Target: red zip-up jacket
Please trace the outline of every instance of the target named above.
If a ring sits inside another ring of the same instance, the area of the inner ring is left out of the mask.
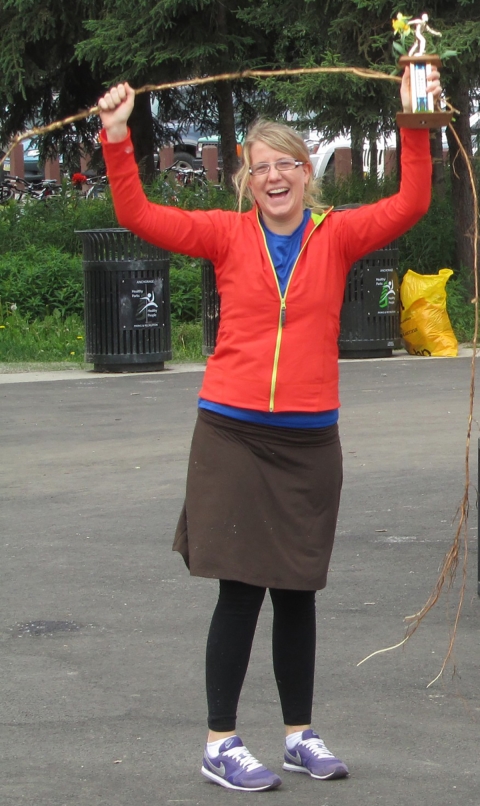
[[[320,215],[313,213],[304,233],[301,249],[283,298],[256,209],[241,214],[228,211],[187,211],[150,203],[145,196],[139,179],[130,137],[120,143],[107,143],[104,131],[102,139],[108,174],[119,224],[151,243],[170,251],[208,259],[213,261],[221,304],[221,320],[214,354],[208,361],[200,396],[217,403],[263,411],[319,412],[338,408],[338,349],[339,321],[347,275],[353,263],[364,255],[386,245],[412,227],[426,212],[430,203],[431,167],[428,131],[402,130],[402,179],[399,193],[376,203],[345,211]]]

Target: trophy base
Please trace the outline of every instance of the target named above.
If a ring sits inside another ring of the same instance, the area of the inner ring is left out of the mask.
[[[453,116],[453,112],[447,112],[440,111],[436,112],[420,112],[410,113],[400,112],[396,114],[397,125],[402,128],[419,129],[432,129],[445,127],[449,124]]]

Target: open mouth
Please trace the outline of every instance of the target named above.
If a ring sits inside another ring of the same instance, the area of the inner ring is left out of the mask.
[[[289,189],[287,188],[277,188],[279,189],[275,189],[268,191],[267,195],[271,198],[285,198],[289,191]]]

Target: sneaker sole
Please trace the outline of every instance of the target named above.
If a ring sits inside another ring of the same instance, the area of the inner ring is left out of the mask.
[[[236,786],[224,779],[202,766],[200,772],[208,779],[217,784],[226,788],[238,791],[246,791],[251,792],[260,791],[264,791],[275,788],[281,785],[281,781],[277,784],[271,784],[259,787],[242,787]]]
[[[324,776],[316,775],[312,773],[306,768],[284,762],[283,769],[290,772],[306,773],[311,777],[315,779],[322,780],[337,779],[347,777],[349,776],[349,772],[344,769],[338,769],[329,774]]]

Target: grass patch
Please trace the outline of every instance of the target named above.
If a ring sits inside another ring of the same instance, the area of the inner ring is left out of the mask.
[[[203,339],[202,326],[201,322],[180,322],[172,320],[172,349],[174,362],[205,363],[206,358],[202,354],[202,343]]]
[[[0,327],[0,362],[20,362],[43,361],[67,362],[80,365],[84,363],[84,331],[82,319],[76,315],[63,319],[57,310],[51,315],[30,321],[15,312],[5,318]]]
[[[16,371],[27,371],[33,369],[81,368],[85,366],[85,339],[83,319],[75,314],[63,319],[57,310],[52,315],[30,321],[16,311],[6,317],[0,325],[0,362],[5,365],[16,363]],[[182,322],[172,321],[172,349],[174,362],[205,363],[205,358],[202,354],[202,326],[200,322]],[[31,367],[32,362],[36,363],[38,367]],[[40,363],[49,365],[40,367]]]

